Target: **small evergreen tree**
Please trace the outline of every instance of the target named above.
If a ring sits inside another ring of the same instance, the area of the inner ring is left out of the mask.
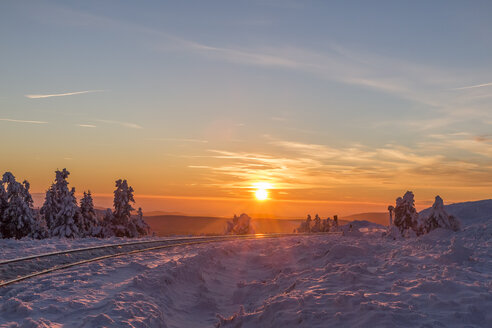
[[[80,201],[81,223],[81,226],[83,230],[84,236],[91,237],[89,236],[96,237],[102,237],[102,229],[101,224],[98,219],[95,210],[94,211],[93,199],[90,191],[84,193],[82,198]]]
[[[0,238],[4,238],[3,235],[3,219],[4,213],[8,205],[8,201],[7,194],[4,187],[3,183],[0,179]]]

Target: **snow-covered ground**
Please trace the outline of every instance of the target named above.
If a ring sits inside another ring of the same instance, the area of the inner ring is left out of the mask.
[[[419,238],[396,240],[381,237],[381,233],[366,224],[353,224],[353,231],[343,235],[299,236],[276,239],[240,240],[171,249],[164,251],[144,253],[89,264],[26,281],[0,290],[0,326],[13,327],[205,327],[209,326],[234,327],[492,327],[492,201],[447,207],[448,212],[460,217],[464,230],[457,233],[439,229]]]

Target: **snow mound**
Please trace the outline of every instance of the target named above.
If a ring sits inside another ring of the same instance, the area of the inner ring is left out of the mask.
[[[468,225],[484,223],[490,222],[492,219],[492,199],[487,199],[489,200],[484,200],[467,202],[457,203],[443,206],[446,212],[460,219],[463,225]],[[433,208],[428,208],[419,213],[427,216]]]

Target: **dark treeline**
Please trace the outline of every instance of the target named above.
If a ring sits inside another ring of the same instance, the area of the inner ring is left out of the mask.
[[[52,185],[46,192],[45,201],[39,211],[33,209],[33,200],[29,191],[30,185],[28,181],[18,182],[12,173],[5,172],[0,183],[0,238],[19,238],[28,237],[38,239],[53,237],[75,238],[94,237],[104,238],[114,236],[131,238],[144,236],[150,234],[150,228],[143,219],[143,214],[140,207],[135,215],[130,215],[134,209],[131,205],[135,203],[132,187],[128,185],[126,180],[117,180],[114,195],[113,210],[109,209],[100,217],[95,211],[91,191],[84,192],[79,207],[75,195],[75,188],[69,189],[67,180],[70,173],[65,169],[55,171],[55,179]]]

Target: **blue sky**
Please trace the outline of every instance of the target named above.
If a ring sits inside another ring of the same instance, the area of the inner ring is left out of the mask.
[[[164,1],[4,1],[0,3],[0,135],[4,141],[1,168],[31,181],[34,191],[42,192],[51,180],[54,168],[71,167],[73,183],[81,189],[92,189],[102,194],[111,192],[113,179],[126,176],[143,196],[245,198],[255,181],[267,181],[275,187],[274,198],[290,201],[350,201],[357,199],[383,203],[410,188],[427,201],[438,192],[453,200],[490,198],[492,167],[492,65],[492,16],[492,3],[488,1],[192,1],[170,2]]]

